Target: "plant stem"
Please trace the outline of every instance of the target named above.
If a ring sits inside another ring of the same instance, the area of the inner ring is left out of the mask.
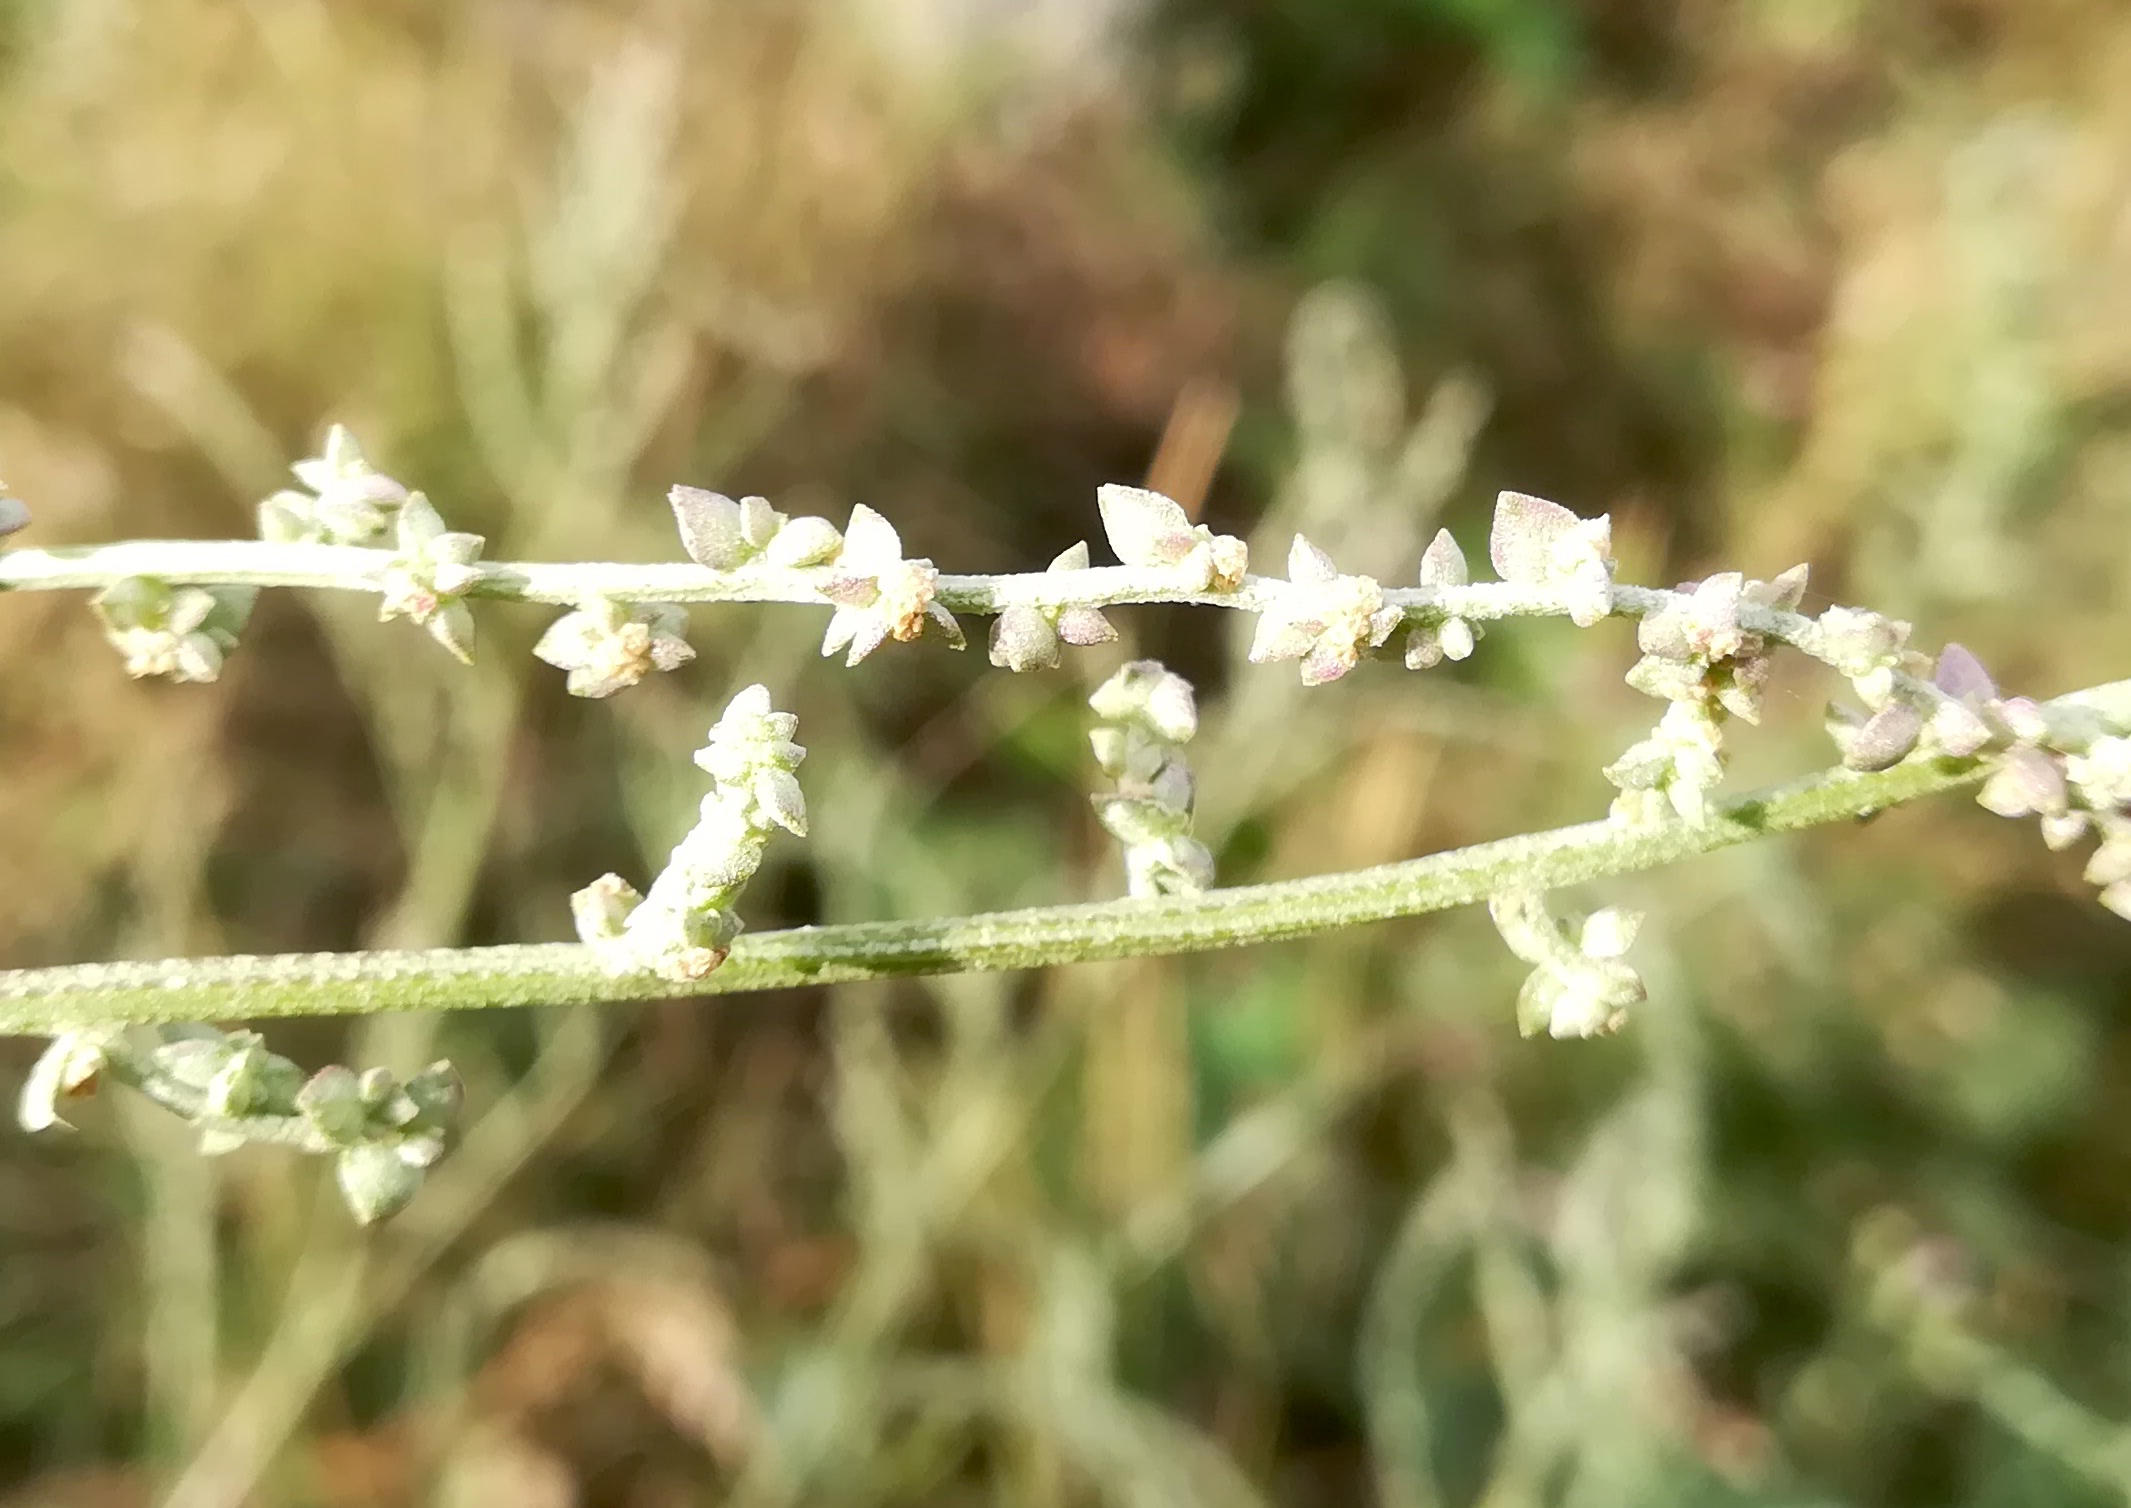
[[[96,546],[13,550],[0,555],[0,590],[100,590],[132,577],[153,577],[170,584],[332,589],[377,592],[381,574],[398,558],[392,550],[338,545],[249,541],[134,540]],[[687,562],[477,562],[467,596],[573,606],[597,595],[632,602],[769,602],[832,606],[821,590],[837,573],[830,567],[791,569],[755,565],[721,572]],[[992,615],[1013,604],[1048,608],[1173,603],[1262,611],[1291,587],[1286,581],[1252,575],[1235,592],[1181,591],[1177,572],[1168,568],[1117,566],[1065,572],[938,576],[937,601],[950,610]],[[1410,609],[1434,608],[1477,620],[1562,614],[1558,592],[1522,583],[1481,583],[1462,587],[1386,588],[1385,602]],[[1615,612],[1637,616],[1653,611],[1673,595],[1660,590],[1615,587]],[[1752,625],[1788,638],[1785,628],[1810,622],[1789,614],[1747,614]]]
[[[102,1024],[598,1003],[740,992],[898,976],[1028,968],[1102,959],[1183,953],[1272,941],[1474,903],[1510,887],[1549,889],[1657,867],[1757,838],[1851,818],[1981,781],[1987,761],[1925,756],[1873,774],[1833,771],[1723,804],[1706,824],[1633,827],[1602,821],[1501,840],[1359,871],[1175,897],[1037,908],[946,919],[863,922],[742,936],[723,966],[701,981],[678,982],[650,974],[609,977],[581,945],[553,944],[428,951],[285,955],[96,964],[0,973],[0,1032],[51,1034]],[[2118,729],[2131,727],[2131,679],[2064,696],[2056,705],[2084,704]]]

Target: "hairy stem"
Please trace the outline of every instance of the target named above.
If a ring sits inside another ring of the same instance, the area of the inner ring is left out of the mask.
[[[770,989],[895,976],[1029,968],[1081,961],[1192,952],[1277,940],[1474,903],[1508,888],[1548,889],[1651,868],[1773,834],[1849,819],[1982,780],[1985,760],[1917,757],[1878,773],[1829,772],[1722,804],[1706,823],[1638,827],[1602,821],[1501,840],[1360,871],[1176,897],[1037,908],[946,919],[864,922],[742,936],[724,965],[700,981],[681,983],[647,974],[610,978],[581,945],[552,944],[430,951],[287,955],[99,964],[0,973],[0,1032],[51,1034],[102,1024],[598,1003]],[[2060,698],[2093,708],[2117,728],[2131,727],[2131,679]]]
[[[338,545],[249,541],[136,540],[93,546],[12,550],[0,556],[0,590],[100,590],[132,577],[154,577],[174,585],[288,587],[378,592],[382,573],[398,558],[393,550]],[[759,565],[721,572],[689,562],[476,562],[467,596],[571,606],[595,595],[633,602],[762,602],[831,606],[821,588],[838,573],[827,567],[790,569]],[[950,610],[992,615],[1016,605],[1050,608],[1172,603],[1262,611],[1292,586],[1278,579],[1252,576],[1233,592],[1180,590],[1178,572],[1164,567],[1113,566],[1066,572],[938,576],[936,600]],[[1561,615],[1559,592],[1523,583],[1481,583],[1466,586],[1385,589],[1385,602],[1407,609],[1436,609],[1474,620]],[[1673,593],[1623,586],[1614,588],[1614,611],[1639,617],[1663,606]],[[1748,626],[1787,639],[1811,621],[1788,613],[1747,613]]]

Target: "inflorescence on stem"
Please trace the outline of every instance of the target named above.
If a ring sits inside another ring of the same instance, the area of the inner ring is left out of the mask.
[[[287,586],[375,593],[382,619],[407,618],[462,661],[476,652],[475,601],[512,598],[567,608],[534,648],[578,696],[605,697],[688,661],[686,603],[810,603],[828,610],[821,651],[854,667],[886,645],[933,637],[963,648],[958,612],[992,616],[990,663],[1016,673],[1056,668],[1063,650],[1116,639],[1104,609],[1135,603],[1186,603],[1256,613],[1252,662],[1296,661],[1305,686],[1340,680],[1368,659],[1419,670],[1471,656],[1486,624],[1519,617],[1639,619],[1631,686],[1666,704],[1654,727],[1605,771],[1619,792],[1607,819],[1553,849],[1541,834],[1461,870],[1478,848],[1417,860],[1383,903],[1362,876],[1297,883],[1296,903],[1224,932],[1248,893],[1214,890],[1213,856],[1190,834],[1195,781],[1182,751],[1197,726],[1191,686],[1155,661],[1129,662],[1091,696],[1095,761],[1115,785],[1092,799],[1123,850],[1131,913],[1085,907],[1029,914],[1021,952],[1008,918],[960,918],[972,945],[923,953],[878,931],[883,973],[989,967],[1225,945],[1485,898],[1510,949],[1532,968],[1517,1013],[1524,1032],[1577,1037],[1616,1028],[1644,989],[1625,957],[1640,918],[1605,908],[1572,928],[1556,918],[1545,891],[1746,838],[1761,830],[1719,799],[1731,722],[1757,723],[1772,654],[1786,645],[1834,669],[1862,704],[1829,712],[1842,772],[1784,809],[1799,825],[1854,808],[1974,781],[1994,813],[2037,817],[2052,848],[2099,837],[2086,874],[2110,909],[2131,918],[2131,708],[2122,686],[2045,703],[2003,695],[1973,654],[1953,644],[1933,658],[1909,647],[1910,624],[1849,606],[1803,615],[1804,566],[1759,582],[1732,571],[1665,591],[1617,584],[1609,523],[1519,492],[1499,496],[1486,552],[1499,580],[1478,583],[1448,530],[1426,547],[1409,588],[1348,571],[1297,534],[1282,579],[1249,575],[1245,542],[1194,523],[1174,500],[1139,487],[1101,487],[1097,512],[1117,566],[1097,566],[1079,542],[1040,572],[958,577],[909,555],[891,522],[861,503],[843,526],[685,485],[669,495],[687,564],[521,563],[483,561],[483,537],[450,529],[427,497],[378,472],[344,429],[333,428],[320,455],[292,468],[299,483],[261,502],[259,541],[154,541],[0,554],[0,590],[86,589],[129,674],[208,682],[219,676],[261,588]],[[338,1156],[343,1188],[364,1219],[398,1207],[445,1144],[447,1064],[398,1086],[381,1070],[328,1069],[308,1079],[249,1034],[144,1024],[70,1019],[33,1074],[21,1118],[32,1130],[59,1123],[57,1105],[107,1076],[131,1084],[198,1125],[212,1146],[266,1139]],[[697,821],[645,893],[608,874],[572,897],[578,932],[607,988],[589,989],[571,968],[486,972],[464,954],[394,955],[393,969],[490,983],[495,999],[542,986],[555,998],[638,998],[655,989],[692,993],[727,962],[742,924],[735,905],[774,831],[806,835],[795,720],[756,685],[733,697],[695,758],[713,780]],[[779,934],[800,978],[866,978],[872,962],[838,973],[839,932],[863,953],[863,927]],[[213,962],[155,966],[180,983],[214,978]],[[0,536],[30,522],[23,504],[0,498]]]

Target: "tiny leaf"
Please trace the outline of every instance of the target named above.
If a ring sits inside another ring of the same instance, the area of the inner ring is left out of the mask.
[[[1301,584],[1322,584],[1336,579],[1339,573],[1335,564],[1326,553],[1298,533],[1294,538],[1288,559],[1288,573],[1290,581]]]
[[[685,552],[697,563],[711,569],[731,569],[743,564],[752,553],[744,536],[740,504],[722,494],[678,484],[668,492]]]
[[[1424,587],[1461,586],[1469,583],[1469,570],[1466,558],[1460,546],[1447,529],[1440,529],[1421,557],[1418,582]]]
[[[337,1159],[336,1178],[345,1202],[359,1223],[368,1225],[396,1213],[410,1202],[422,1183],[422,1171],[404,1160],[394,1145],[367,1142],[344,1150]]]
[[[1500,492],[1490,534],[1490,559],[1504,581],[1539,582],[1548,579],[1555,542],[1580,521],[1567,507],[1535,496],[1512,491]]]
[[[1179,503],[1156,491],[1108,483],[1098,489],[1098,505],[1106,536],[1120,561],[1128,565],[1167,565],[1181,560],[1194,544],[1190,520]]]
[[[1996,697],[1997,691],[1994,680],[1974,654],[1958,643],[1948,643],[1941,651],[1934,672],[1934,685],[1953,698],[1989,701]]]

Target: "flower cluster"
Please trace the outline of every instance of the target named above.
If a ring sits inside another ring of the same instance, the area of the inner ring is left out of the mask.
[[[952,648],[961,649],[966,641],[953,614],[935,600],[939,572],[928,559],[904,559],[899,534],[880,514],[862,504],[855,505],[839,551],[830,563],[832,574],[821,594],[836,605],[824,637],[821,654],[828,656],[847,650],[846,666],[856,665],[889,638],[907,643],[919,637],[928,619],[936,624]]]
[[[92,604],[108,642],[120,653],[129,677],[165,676],[180,682],[213,682],[219,677],[227,654],[234,648],[257,595],[250,587],[175,587],[155,577],[129,577],[100,592]]]
[[[1403,620],[1402,609],[1386,604],[1380,585],[1370,577],[1342,575],[1323,551],[1298,534],[1292,543],[1288,564],[1290,585],[1261,616],[1248,657],[1254,664],[1299,659],[1302,684],[1318,686],[1346,675],[1366,650],[1382,645]]]
[[[1502,580],[1552,589],[1558,594],[1563,612],[1579,627],[1592,627],[1611,612],[1613,565],[1609,515],[1586,520],[1559,504],[1518,492],[1506,491],[1499,494],[1490,532],[1490,557]]]
[[[61,1102],[91,1094],[105,1077],[134,1087],[196,1128],[203,1152],[214,1156],[257,1141],[335,1157],[337,1183],[349,1208],[365,1224],[402,1209],[450,1146],[463,1092],[451,1064],[439,1061],[401,1084],[383,1067],[358,1072],[335,1064],[307,1077],[295,1063],[268,1050],[262,1038],[250,1031],[223,1032],[206,1026],[111,1029],[62,1035],[49,1044],[25,1083],[17,1118],[31,1132],[67,1125],[60,1113]]]
[[[1864,705],[1864,711],[1838,704],[1829,708],[1827,727],[1847,768],[1869,772],[1891,767],[1912,753],[1932,722],[1952,744],[1941,752],[1974,753],[1988,738],[1973,717],[1962,718],[1959,698],[1949,697],[1921,678],[1932,670],[1930,658],[1907,648],[1911,624],[1865,610],[1835,605],[1821,614],[1798,640],[1800,647],[1844,675]],[[1937,708],[1947,709],[1944,715],[1933,717]]]
[[[464,593],[481,576],[477,563],[485,542],[481,535],[447,530],[439,514],[421,493],[412,493],[401,506],[394,527],[396,553],[379,577],[381,622],[404,616],[417,623],[459,660],[470,664],[475,621],[464,601]]]
[[[725,495],[689,486],[675,486],[668,492],[683,544],[690,558],[709,569],[730,570],[758,563],[785,568],[816,566],[832,559],[843,546],[843,538],[829,521],[816,517],[788,518],[759,495],[736,500]]]
[[[1102,723],[1089,736],[1097,763],[1117,784],[1116,790],[1092,797],[1099,821],[1123,844],[1129,895],[1196,895],[1213,883],[1213,859],[1206,847],[1191,836],[1195,782],[1181,750],[1198,728],[1195,701],[1190,684],[1154,660],[1126,663],[1092,694],[1088,703]]]
[[[1416,623],[1408,632],[1404,657],[1407,668],[1417,670],[1432,667],[1445,659],[1461,662],[1472,654],[1480,631],[1465,618],[1439,611],[1430,618]],[[1469,584],[1469,568],[1463,551],[1447,529],[1440,529],[1421,557],[1418,576],[1420,586],[1431,589],[1458,588]]]
[[[2084,879],[2099,887],[2102,905],[2131,920],[2131,738],[2110,731],[2097,716],[2079,708],[2045,708],[2026,697],[2000,697],[1992,677],[1968,650],[1950,644],[1941,656],[1933,682],[1943,701],[1931,728],[1937,738],[1944,723],[1963,741],[1974,739],[1968,752],[1991,748],[1990,772],[1977,797],[1981,806],[2008,818],[2038,817],[2043,839],[2051,850],[2065,850],[2091,833],[2101,840],[2085,868]]]
[[[1115,483],[1098,488],[1098,506],[1106,536],[1120,561],[1127,566],[1169,567],[1177,570],[1180,589],[1192,592],[1233,592],[1243,584],[1248,564],[1248,546],[1238,537],[1214,534],[1206,525],[1193,525],[1181,505],[1161,493]]]
[[[1057,667],[1061,643],[1082,647],[1116,640],[1117,632],[1098,608],[1082,605],[1051,608],[1019,604],[1007,606],[994,621],[989,642],[989,660],[994,666],[1018,672]],[[1085,571],[1090,567],[1090,553],[1086,542],[1079,542],[1053,559],[1045,574]]]
[[[534,655],[547,663],[567,671],[567,690],[578,697],[603,698],[643,680],[652,670],[671,671],[695,658],[685,638],[686,612],[672,603],[633,605],[594,595],[572,612],[555,621],[534,646]]]
[[[1612,809],[1618,820],[1639,823],[1665,820],[1668,813],[1697,824],[1706,819],[1709,797],[1722,775],[1725,757],[1723,724],[1730,715],[1757,724],[1769,668],[1770,640],[1742,621],[1745,614],[1794,611],[1806,586],[1806,567],[1797,566],[1770,581],[1749,581],[1740,572],[1723,573],[1680,587],[1664,607],[1640,620],[1637,641],[1643,656],[1625,677],[1636,690],[1671,703],[1655,730],[1606,769],[1606,777],[1622,791]]]
[[[356,1072],[335,1064],[313,1075],[296,1097],[296,1108],[322,1138],[340,1148],[336,1161],[336,1179],[343,1196],[360,1221],[369,1222],[402,1208],[417,1192],[425,1174],[445,1153],[464,1092],[450,1064],[440,1061],[400,1084],[382,1067]]]
[[[1533,967],[1520,991],[1516,1018],[1522,1035],[1579,1038],[1610,1032],[1622,1025],[1628,1009],[1647,997],[1644,985],[1637,971],[1623,960],[1643,920],[1638,914],[1609,907],[1590,914],[1571,938],[1568,927],[1549,912],[1543,892],[1517,890],[1490,898],[1489,912],[1511,953]]]
[[[1617,610],[1641,615],[1629,685],[1667,704],[1655,728],[1609,767],[1617,822],[1705,824],[1725,768],[1727,721],[1758,722],[1775,646],[1789,643],[1845,676],[1863,710],[1832,709],[1830,727],[1848,769],[1866,773],[1938,755],[1934,778],[1985,774],[1979,801],[2005,816],[2036,816],[2052,848],[2099,836],[2086,872],[2109,907],[2131,918],[2131,738],[2071,698],[2046,705],[2002,695],[1976,658],[1953,644],[1933,662],[1909,648],[1909,624],[1849,606],[1801,617],[1804,566],[1763,582],[1725,572],[1663,594],[1615,586],[1610,523],[1520,492],[1499,494],[1487,550],[1500,582],[1475,584],[1456,539],[1440,530],[1419,560],[1418,591],[1344,573],[1306,537],[1293,538],[1285,582],[1248,578],[1245,543],[1194,523],[1177,501],[1141,487],[1099,488],[1102,529],[1124,568],[1093,572],[1085,543],[1060,553],[1039,578],[943,577],[929,559],[907,559],[897,529],[868,506],[854,506],[847,528],[685,485],[669,495],[689,568],[551,563],[482,566],[483,537],[449,530],[425,497],[378,473],[337,425],[319,455],[292,468],[307,491],[282,490],[259,505],[264,544],[241,543],[235,580],[370,587],[381,595],[380,618],[409,617],[463,660],[473,645],[472,594],[574,604],[537,642],[536,656],[567,671],[571,693],[599,698],[692,660],[681,599],[745,598],[831,606],[821,652],[853,666],[890,640],[964,639],[952,608],[994,612],[989,659],[1014,672],[1056,667],[1062,649],[1117,639],[1102,609],[1123,602],[1199,602],[1258,612],[1251,661],[1297,661],[1305,686],[1341,679],[1366,656],[1399,656],[1414,670],[1470,657],[1485,621],[1507,616],[1564,616],[1588,628]],[[271,1139],[335,1154],[349,1202],[367,1219],[400,1205],[444,1147],[456,1086],[442,1066],[401,1086],[388,1074],[329,1069],[307,1078],[251,1035],[185,1027],[145,1040],[126,1030],[83,1032],[53,1042],[23,1099],[25,1125],[56,1125],[61,1102],[109,1077],[136,1084],[195,1123],[211,1148]],[[754,685],[732,698],[696,759],[712,778],[696,822],[644,895],[610,873],[572,896],[578,932],[606,971],[697,980],[721,965],[742,925],[733,907],[777,830],[806,834],[795,720]],[[1213,884],[1213,856],[1193,835],[1194,779],[1183,754],[1197,723],[1191,686],[1154,660],[1128,663],[1092,694],[1094,758],[1115,785],[1092,799],[1100,821],[1122,844],[1131,895],[1190,895]],[[0,559],[7,586],[107,584],[95,608],[131,674],[214,680],[253,603],[252,586],[182,585],[137,571],[154,548],[19,553]],[[1516,890],[1489,903],[1505,940],[1532,967],[1518,1005],[1524,1031],[1578,1037],[1612,1029],[1644,992],[1625,957],[1638,919],[1608,908],[1571,927],[1549,913],[1543,893]],[[185,545],[167,574],[196,582],[219,547]],[[0,538],[24,526],[28,510],[0,497]],[[1506,869],[1497,884],[1537,884],[1531,871]],[[1880,798],[1871,782],[1847,794]]]
[[[677,845],[647,894],[642,896],[618,876],[609,873],[571,897],[579,935],[611,974],[650,971],[679,980],[703,978],[722,963],[743,924],[731,907],[760,864],[770,835],[779,827],[799,837],[806,833],[805,801],[794,773],[806,752],[792,740],[798,720],[791,714],[774,711],[767,688],[755,684],[734,695],[694,760],[712,776],[713,788],[701,803],[698,822]]]
[[[373,470],[359,445],[343,426],[331,426],[320,456],[295,463],[291,470],[310,492],[284,488],[258,504],[260,537],[273,542],[320,542],[345,545],[370,545],[381,541],[396,512],[411,496],[405,486]]]

